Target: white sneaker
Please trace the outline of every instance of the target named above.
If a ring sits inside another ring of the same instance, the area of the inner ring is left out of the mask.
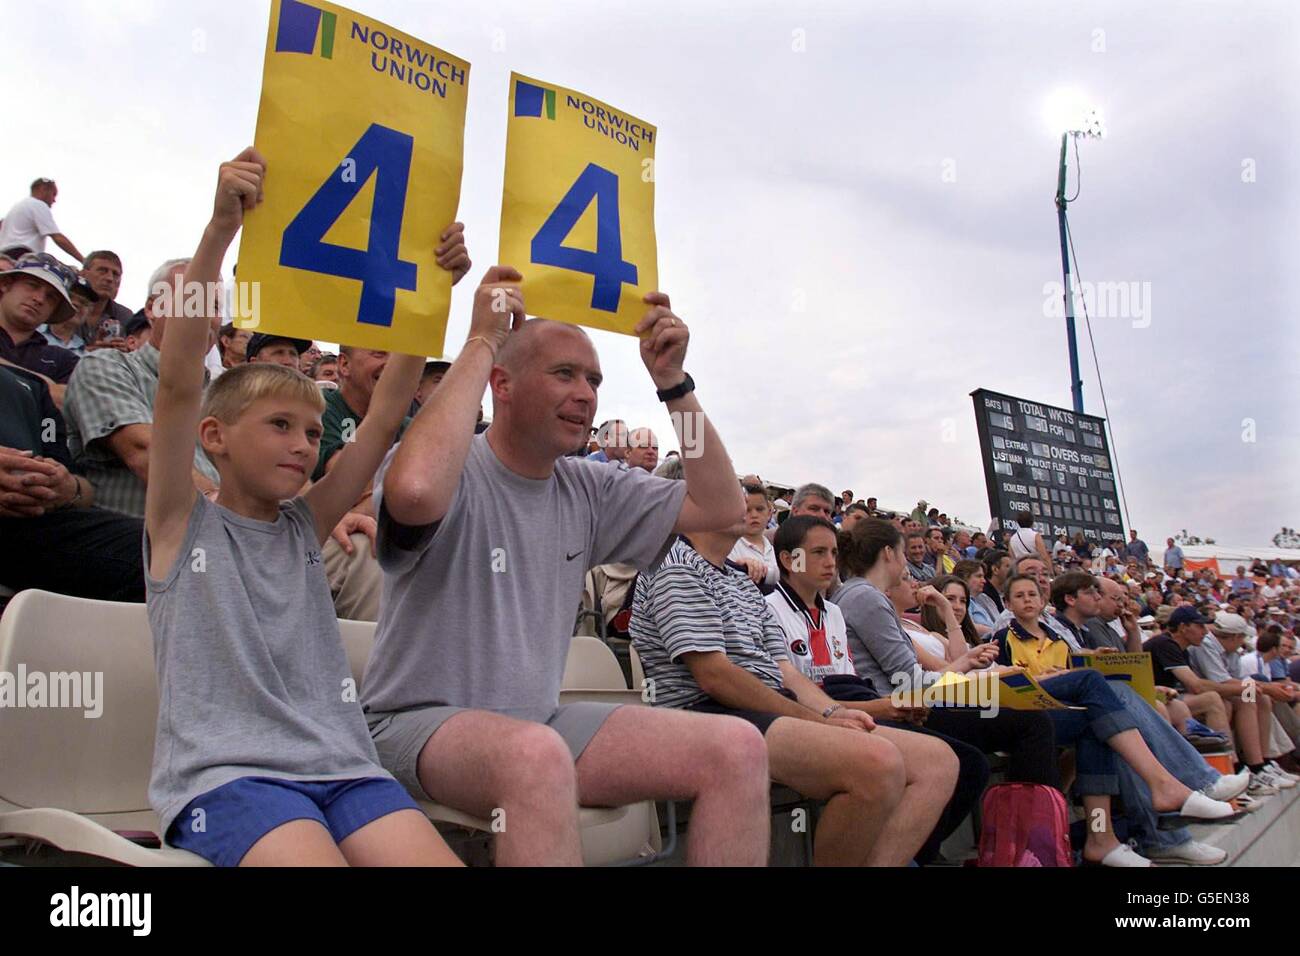
[[[1245,792],[1250,783],[1250,770],[1246,768],[1239,773],[1232,775],[1222,775],[1212,784],[1200,791],[1213,800],[1227,801]]]
[[[1295,779],[1278,775],[1269,769],[1267,765],[1257,774],[1263,781],[1269,785],[1279,789],[1291,789],[1296,787],[1297,783]]]
[[[1135,851],[1127,843],[1121,843],[1100,860],[1100,866],[1136,868],[1153,866],[1151,861]]]
[[[1263,800],[1258,796],[1251,796],[1249,790],[1233,799],[1234,805],[1240,810],[1248,813],[1252,813],[1260,809],[1263,805]]]
[[[1266,769],[1275,776],[1295,782],[1300,783],[1300,776],[1288,772],[1284,770],[1277,764],[1275,760],[1268,760],[1265,765]]]
[[[1257,798],[1275,795],[1280,793],[1280,789],[1272,785],[1266,781],[1262,772],[1251,774],[1250,783],[1246,792],[1250,797]]]
[[[1195,865],[1214,865],[1223,862],[1227,855],[1226,851],[1194,840],[1189,840],[1176,846],[1147,848],[1144,852],[1151,861],[1157,863],[1183,863]]]

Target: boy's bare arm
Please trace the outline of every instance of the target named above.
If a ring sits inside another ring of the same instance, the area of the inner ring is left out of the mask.
[[[369,409],[351,442],[328,460],[325,476],[304,495],[315,516],[318,536],[323,543],[330,536],[339,520],[348,512],[374,517],[369,488],[374,476],[412,402],[425,364],[425,358],[394,353],[387,363],[374,392]],[[438,266],[451,272],[453,286],[464,276],[471,264],[464,238],[464,224],[455,221],[443,231],[435,255]]]
[[[369,485],[392,442],[418,387],[425,362],[424,357],[401,354],[392,354],[376,386],[369,409],[351,442],[335,455],[327,472],[304,496],[313,513],[318,537],[322,543],[329,537],[336,524],[354,505]]]
[[[184,276],[186,290],[194,283],[203,284],[204,317],[184,316],[178,307],[167,317],[166,340],[160,356],[159,379],[150,438],[145,523],[151,546],[151,575],[163,577],[174,562],[181,545],[196,492],[193,476],[194,445],[197,435],[204,383],[204,363],[211,321],[218,316],[219,297],[206,290],[219,289],[220,267],[224,254],[242,224],[244,211],[260,202],[265,160],[251,147],[221,166],[212,217]]]

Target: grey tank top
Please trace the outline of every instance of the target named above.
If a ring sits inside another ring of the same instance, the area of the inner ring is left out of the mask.
[[[159,691],[159,710],[149,797],[165,835],[176,815],[195,797],[237,779],[250,776],[322,781],[391,776],[380,767],[351,679],[309,506],[301,497],[282,503],[274,523],[244,517],[196,495],[183,546],[175,564],[162,581],[149,577],[149,541],[144,542],[148,615],[153,636]]]

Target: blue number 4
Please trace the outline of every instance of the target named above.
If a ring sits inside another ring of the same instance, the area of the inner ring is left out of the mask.
[[[389,327],[393,320],[396,289],[415,290],[417,271],[416,263],[400,260],[398,253],[413,147],[413,137],[373,123],[350,151],[344,171],[332,173],[284,231],[279,262],[283,266],[361,281],[362,285],[357,322]],[[323,238],[373,174],[376,178],[367,250],[360,250],[324,242]]]
[[[593,163],[586,167],[532,240],[531,259],[535,263],[591,274],[594,280],[591,308],[617,313],[622,283],[637,284],[637,267],[622,259],[621,236],[618,203],[618,176],[612,172]],[[570,248],[562,244],[593,200],[597,202],[597,238],[595,251]]]

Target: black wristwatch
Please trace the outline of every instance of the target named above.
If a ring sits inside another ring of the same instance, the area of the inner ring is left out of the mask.
[[[695,384],[693,379],[689,373],[684,373],[685,376],[683,381],[674,387],[657,391],[658,399],[662,402],[668,402],[682,397],[692,392],[695,388]]]

